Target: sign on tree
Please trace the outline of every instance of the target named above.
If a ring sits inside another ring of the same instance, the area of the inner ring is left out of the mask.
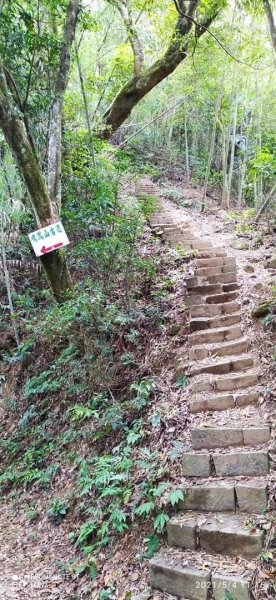
[[[58,222],[33,232],[28,235],[36,256],[41,256],[45,254],[53,251],[69,244],[70,243],[67,236],[63,226],[61,222]]]

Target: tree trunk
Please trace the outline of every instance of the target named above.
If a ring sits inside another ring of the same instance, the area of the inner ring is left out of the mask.
[[[222,132],[222,170],[223,174],[222,189],[222,198],[221,203],[223,208],[228,208],[227,204],[229,196],[228,191],[227,165],[227,141],[225,133],[225,129],[223,125],[221,126]]]
[[[96,167],[95,152],[94,147],[92,131],[89,114],[87,98],[85,88],[84,82],[81,65],[78,51],[78,47],[75,41],[75,49],[79,76],[81,89],[84,105],[87,128],[89,135],[89,140],[92,159],[94,169]]]
[[[104,130],[99,134],[104,138],[108,139],[120,126],[127,118],[136,104],[156,86],[175,70],[180,63],[186,58],[190,40],[189,34],[193,26],[193,17],[200,0],[196,0],[190,3],[187,16],[179,15],[172,40],[167,50],[161,59],[159,59],[151,66],[144,71],[139,76],[135,76],[126,83],[119,92],[110,107],[103,116]],[[215,9],[213,14],[207,18],[204,22],[196,26],[196,37],[199,38],[204,34],[219,12],[219,9]]]
[[[187,117],[185,112],[184,121],[184,125],[185,145],[185,152],[186,172],[186,180],[188,186],[190,182],[190,177],[189,158],[189,147],[188,142],[187,123]]]
[[[230,161],[228,177],[228,190],[227,205],[227,209],[230,205],[231,192],[232,186],[233,172],[234,168],[235,148],[235,144],[237,124],[238,99],[238,93],[236,90],[234,102],[234,108],[233,106],[234,111],[233,122],[232,133],[231,148]]]
[[[1,215],[1,250],[3,266],[4,275],[7,294],[10,313],[16,343],[18,348],[20,345],[20,339],[18,331],[18,327],[16,322],[11,290],[10,277],[8,268],[7,264],[6,253],[5,239],[4,224],[4,215],[2,210]]]
[[[139,76],[142,71],[144,62],[144,55],[142,45],[137,32],[129,6],[127,0],[119,0],[116,5],[120,13],[126,29],[128,39],[131,45],[133,54],[133,70],[134,76]]]
[[[273,196],[276,191],[276,182],[270,191],[266,199],[262,205],[259,209],[257,213],[255,218],[255,222],[257,222],[259,219],[261,215],[268,206],[272,200],[273,198]]]
[[[38,227],[43,227],[52,223],[56,220],[44,180],[39,168],[38,162],[27,134],[23,119],[20,115],[19,109],[13,103],[7,84],[3,67],[0,62],[0,126],[4,134],[6,141],[13,152],[16,161],[29,193],[32,205],[35,215]],[[68,269],[64,252],[60,250],[53,253],[42,258],[42,263],[48,280],[52,288],[53,294],[58,302],[63,301],[73,286]]]
[[[212,160],[214,152],[217,125],[218,117],[221,105],[222,97],[222,92],[219,92],[216,102],[214,118],[212,131],[208,158],[205,176],[203,194],[201,208],[202,213],[205,208],[206,197],[208,184],[210,175]]]
[[[71,50],[74,39],[80,5],[80,0],[70,0],[64,29],[63,42],[61,49],[59,62],[54,89],[54,95],[51,106],[49,124],[48,159],[48,191],[55,209],[56,214],[59,214],[61,206],[61,135],[62,115],[64,94],[67,87],[70,65]]]
[[[262,0],[263,2],[264,9],[266,16],[270,34],[271,38],[272,45],[275,55],[275,59],[276,57],[276,25],[274,19],[273,13],[269,0]]]

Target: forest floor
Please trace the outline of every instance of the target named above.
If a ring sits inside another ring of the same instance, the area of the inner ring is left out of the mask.
[[[104,551],[100,557],[102,564],[101,576],[92,584],[87,576],[79,578],[70,574],[70,560],[74,561],[75,551],[68,537],[72,526],[69,515],[59,526],[52,525],[47,516],[47,512],[38,520],[29,518],[33,500],[40,503],[42,516],[44,506],[49,493],[27,492],[1,499],[0,513],[1,548],[0,600],[81,600],[88,597],[92,600],[113,598],[124,599],[147,588],[147,560],[137,560],[137,552],[141,545],[141,538],[147,534],[147,528],[141,531],[134,530],[115,540],[108,552]],[[174,214],[175,220],[189,219],[198,235],[211,240],[214,246],[226,247],[229,255],[236,257],[238,266],[238,281],[242,288],[241,302],[250,320],[251,309],[262,299],[270,297],[276,273],[265,265],[273,253],[273,233],[266,223],[256,231],[253,227],[241,227],[241,218],[232,216],[219,208],[216,201],[208,199],[208,206],[205,213],[199,213],[201,191],[199,187],[167,182],[162,193],[166,204]],[[167,372],[173,373],[181,371],[187,335],[183,318],[183,305],[185,301],[185,278],[193,273],[192,261],[179,268],[177,259],[170,271],[163,274],[176,282],[176,288],[171,295],[171,325],[181,325],[176,334],[168,333],[162,345],[167,343],[173,354],[173,360],[161,367],[160,384],[161,388]],[[190,418],[187,405],[178,390],[173,389],[159,410],[166,414],[166,431],[160,429],[157,446],[160,458],[165,462],[176,440],[183,445],[189,443]],[[272,401],[276,386],[272,365],[273,343],[271,332],[265,329],[258,321],[254,326],[257,353],[265,373],[265,394],[263,400],[263,418],[275,423],[275,405]],[[177,202],[172,200],[168,190],[170,186],[178,190]],[[170,253],[173,259],[177,252],[163,246],[159,241],[161,252]],[[110,588],[110,595],[99,596],[99,590]],[[145,256],[147,252],[146,243],[142,240],[141,251]],[[177,481],[180,471],[176,468],[171,475]],[[155,593],[152,598],[163,598],[162,594]],[[153,436],[153,446],[157,442]]]

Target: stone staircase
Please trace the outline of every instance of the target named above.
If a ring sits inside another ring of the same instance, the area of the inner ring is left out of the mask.
[[[260,394],[259,384],[261,372],[255,361],[250,333],[244,332],[235,258],[228,256],[225,249],[213,247],[212,243],[198,237],[193,231],[192,224],[186,221],[176,222],[174,212],[163,205],[160,198],[160,209],[151,218],[151,227],[159,232],[172,248],[196,251],[194,276],[187,280],[187,302],[190,316],[189,359],[188,368],[191,380],[188,390],[190,411],[194,422],[191,431],[191,450],[186,452],[182,459],[183,490],[184,498],[178,505],[179,511],[167,524],[167,546],[150,561],[150,583],[152,588],[189,600],[250,600],[254,572],[254,560],[263,549],[265,532],[257,525],[267,507],[267,476],[269,469],[270,428],[265,425],[257,402]],[[159,195],[152,183],[147,180],[139,184],[139,194]],[[236,566],[233,573],[222,566],[229,557],[236,557]],[[249,417],[241,415],[241,409],[253,405]]]

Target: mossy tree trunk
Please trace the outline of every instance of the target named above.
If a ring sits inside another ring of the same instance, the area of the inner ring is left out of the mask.
[[[46,185],[40,170],[37,158],[25,127],[23,116],[19,109],[14,102],[10,90],[9,90],[3,65],[0,62],[0,126],[4,134],[5,138],[13,153],[18,166],[27,187],[36,219],[38,227],[43,227],[53,223],[56,219]],[[73,286],[68,268],[64,251],[61,250],[42,257],[42,262],[46,275],[54,296],[58,302],[64,301],[71,290]]]

